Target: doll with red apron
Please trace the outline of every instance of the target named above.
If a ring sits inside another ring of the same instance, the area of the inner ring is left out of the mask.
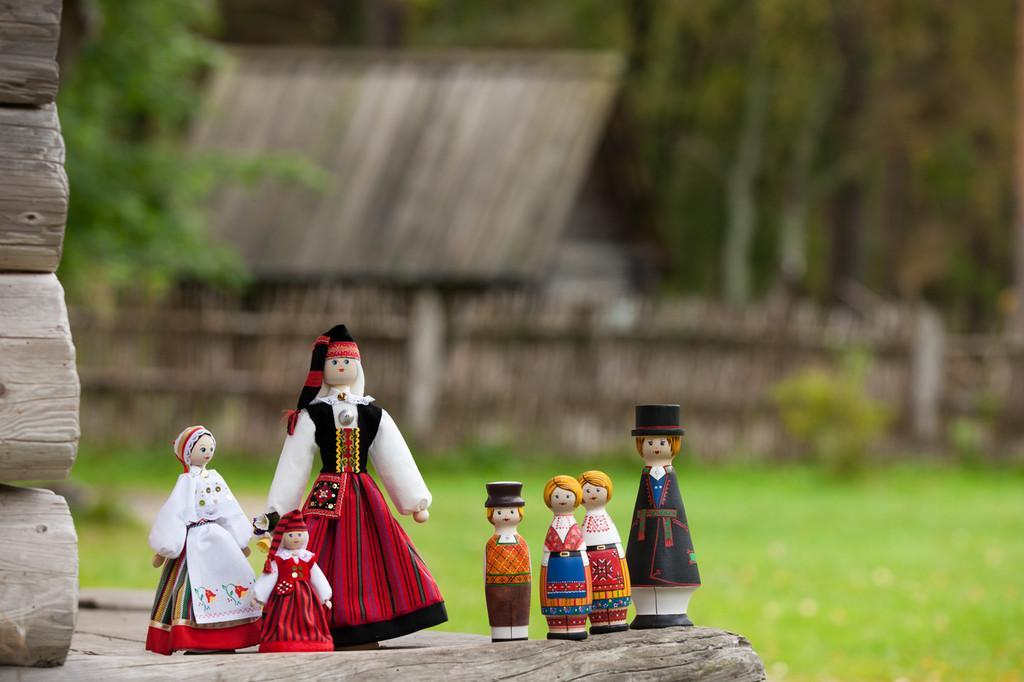
[[[289,652],[332,651],[334,647],[326,615],[331,606],[332,590],[325,576],[316,563],[316,555],[306,548],[309,537],[308,529],[300,510],[294,510],[281,518],[275,529],[273,541],[261,576],[256,582],[254,589],[255,600],[265,604],[261,623],[260,652]]]

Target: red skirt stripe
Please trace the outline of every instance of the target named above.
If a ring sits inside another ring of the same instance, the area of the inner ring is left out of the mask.
[[[202,650],[209,651],[242,649],[254,645],[259,639],[260,626],[258,620],[243,624],[224,628],[195,627],[187,625],[173,625],[169,631],[152,626],[147,629],[146,649],[159,654],[170,655],[173,651],[184,650]]]
[[[318,555],[318,564],[328,579],[334,593],[329,622],[331,629],[350,627],[390,620],[443,602],[439,588],[402,527],[392,515],[382,494],[370,475],[365,473],[341,474],[348,477],[345,496],[337,519],[313,516],[306,519],[310,534],[309,549]]]
[[[293,591],[283,595],[273,590],[264,609],[261,621],[261,651],[306,650],[333,650],[333,644],[328,625],[325,609],[308,581],[295,582]],[[304,646],[308,643],[319,643],[320,648],[307,649],[301,648],[281,648],[294,645]]]

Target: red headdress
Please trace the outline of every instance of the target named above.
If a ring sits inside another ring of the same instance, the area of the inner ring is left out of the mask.
[[[275,554],[279,548],[285,532],[308,531],[304,517],[300,509],[295,509],[282,516],[275,527],[272,542],[264,566],[263,573],[269,573]]]
[[[191,452],[200,438],[205,435],[209,436],[215,447],[216,441],[211,432],[202,425],[195,425],[184,429],[176,438],[173,442],[172,446],[176,457],[182,465],[185,473],[189,472],[191,465]]]
[[[316,398],[323,384],[323,373],[325,361],[330,358],[344,357],[359,360],[360,356],[358,346],[348,331],[346,326],[342,324],[334,327],[317,338],[313,347],[309,371],[305,383],[298,399],[296,409],[287,411],[287,431],[289,435],[293,434],[300,411]]]

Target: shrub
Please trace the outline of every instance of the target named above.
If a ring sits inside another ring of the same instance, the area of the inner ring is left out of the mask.
[[[812,460],[836,476],[847,478],[862,472],[868,458],[870,445],[885,431],[892,413],[885,404],[871,397],[867,392],[865,381],[870,359],[864,352],[852,352],[844,355],[838,368],[808,368],[791,375],[776,385],[773,391],[773,398],[787,433],[806,446]]]

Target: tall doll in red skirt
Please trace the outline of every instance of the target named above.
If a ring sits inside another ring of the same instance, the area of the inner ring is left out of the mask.
[[[332,651],[334,647],[325,612],[331,608],[332,590],[326,578],[316,563],[316,555],[306,549],[310,533],[300,510],[293,510],[279,520],[262,576],[257,580],[254,589],[254,597],[258,603],[265,604],[261,625],[260,652]]]
[[[337,325],[314,341],[310,370],[295,411],[290,413],[286,437],[268,498],[266,515],[255,520],[256,532],[272,530],[280,515],[301,506],[309,529],[309,546],[334,592],[328,620],[335,647],[344,647],[394,638],[445,622],[448,618],[440,590],[407,534],[391,513],[382,493],[367,468],[372,463],[399,514],[412,515],[417,522],[426,522],[431,496],[407,445],[391,416],[364,393],[365,380],[359,349],[344,325]],[[320,464],[319,474],[303,505],[302,499],[314,460]]]

